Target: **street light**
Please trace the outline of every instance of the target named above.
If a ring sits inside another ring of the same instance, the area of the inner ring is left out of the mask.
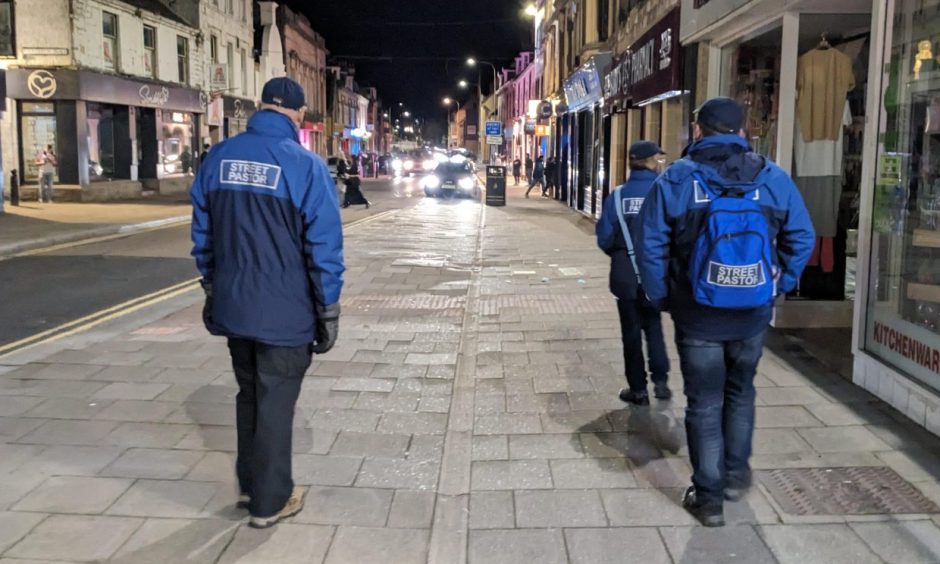
[[[525,15],[529,17],[533,17],[534,18],[538,13],[538,9],[535,5],[530,3],[531,4],[527,5],[524,11]]]
[[[407,117],[406,118],[411,116],[411,113],[407,110],[402,113],[403,117]]]
[[[467,88],[469,85],[468,81],[464,80],[460,80],[457,85],[461,88]]]

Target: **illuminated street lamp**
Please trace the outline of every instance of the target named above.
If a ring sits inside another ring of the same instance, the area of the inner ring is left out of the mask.
[[[469,85],[468,81],[464,80],[460,80],[457,85],[461,88],[467,88]]]
[[[408,111],[404,111],[402,115],[404,116],[402,117],[406,117],[406,118],[411,116],[411,113]]]
[[[533,17],[533,18],[538,14],[538,10],[535,4],[531,4],[527,5],[524,11],[525,15],[529,17]]]

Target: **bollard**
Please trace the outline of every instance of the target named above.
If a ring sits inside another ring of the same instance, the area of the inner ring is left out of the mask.
[[[11,206],[19,206],[19,187],[18,172],[15,168],[11,171],[10,182],[10,202]]]

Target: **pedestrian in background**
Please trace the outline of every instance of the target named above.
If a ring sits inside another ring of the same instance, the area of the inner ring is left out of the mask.
[[[642,406],[650,404],[643,350],[643,334],[645,334],[649,359],[649,369],[656,399],[670,400],[672,395],[667,382],[670,367],[664,339],[660,312],[646,298],[637,273],[634,242],[637,238],[638,218],[643,203],[662,167],[664,153],[656,143],[649,141],[636,141],[629,149],[630,174],[627,182],[613,191],[604,202],[601,217],[596,226],[597,245],[611,258],[610,289],[616,300],[620,320],[625,374],[628,385],[618,395],[623,402]]]
[[[345,193],[342,207],[347,208],[351,205],[364,205],[367,210],[372,205],[369,201],[363,194],[361,190],[361,180],[357,163],[354,156],[353,165],[345,175],[344,181],[345,183]]]
[[[36,162],[39,166],[40,172],[40,180],[38,198],[39,203],[53,203],[54,179],[58,165],[57,156],[51,143],[46,148],[39,156]]]
[[[211,148],[210,143],[204,143],[202,152],[199,158],[199,164],[200,168],[205,161],[208,154]]]
[[[557,165],[557,161],[554,156],[550,156],[546,161],[545,170],[545,187],[542,193],[542,197],[552,197],[552,191],[557,190],[557,176],[558,172]]]
[[[239,391],[236,400],[238,438],[236,471],[241,492],[239,504],[246,504],[250,513],[249,526],[264,529],[302,511],[305,489],[293,486],[292,473],[292,430],[295,406],[313,353],[324,354],[334,346],[337,336],[344,268],[342,227],[333,182],[325,162],[298,143],[298,130],[306,110],[303,87],[286,76],[269,80],[263,88],[261,109],[249,119],[247,131],[216,145],[196,177],[192,188],[193,218],[192,228],[193,252],[207,297],[202,318],[211,334],[227,337]]]
[[[734,99],[721,97],[706,101],[695,114],[694,139],[684,158],[673,163],[654,183],[640,213],[637,246],[639,268],[645,292],[656,307],[670,310],[676,329],[676,338],[687,399],[686,428],[693,476],[682,505],[706,526],[723,526],[723,500],[739,500],[752,484],[750,461],[755,414],[754,380],[775,298],[794,289],[815,245],[814,230],[802,197],[788,174],[768,159],[753,152],[743,132],[744,110]]]
[[[529,176],[530,179],[528,188],[525,194],[525,198],[529,198],[529,194],[535,185],[539,185],[543,196],[544,195],[545,189],[545,173],[544,156],[539,155],[536,160]]]
[[[528,182],[532,177],[534,165],[533,159],[528,154],[525,159],[525,178]]]
[[[514,179],[514,186],[518,185],[520,180],[522,164],[521,160],[517,157],[512,164],[512,172]]]

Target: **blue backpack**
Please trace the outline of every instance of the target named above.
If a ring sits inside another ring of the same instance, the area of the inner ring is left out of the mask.
[[[710,200],[704,224],[696,242],[691,258],[690,275],[693,298],[701,305],[722,309],[752,309],[770,305],[776,294],[769,225],[758,201],[758,187],[739,188],[731,187],[717,193],[710,188],[699,173],[693,173],[696,199],[702,194]]]

